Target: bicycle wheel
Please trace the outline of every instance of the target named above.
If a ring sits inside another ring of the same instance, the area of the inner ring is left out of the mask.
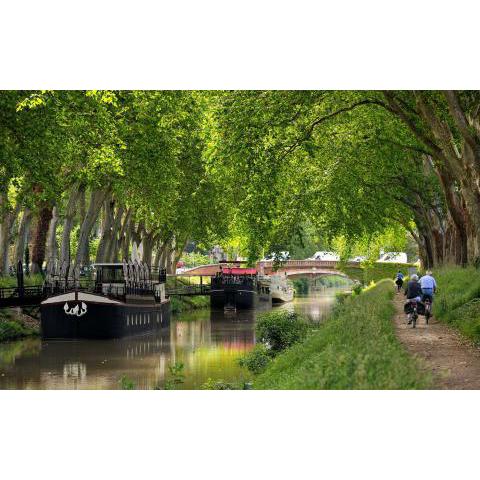
[[[418,316],[416,312],[415,311],[412,317],[412,328],[416,328],[416,323]]]

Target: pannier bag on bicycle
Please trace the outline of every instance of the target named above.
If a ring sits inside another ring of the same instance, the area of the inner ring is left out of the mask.
[[[409,301],[407,302],[406,302],[404,306],[404,310],[405,314],[408,314],[413,313],[413,302]],[[418,315],[425,315],[425,305],[421,302],[416,302],[417,306],[417,311]]]

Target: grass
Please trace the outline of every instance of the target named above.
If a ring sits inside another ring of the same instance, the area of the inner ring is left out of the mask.
[[[24,276],[24,285],[27,286],[42,285],[44,280],[41,274],[33,274],[28,276]],[[16,276],[0,276],[0,288],[13,287],[17,287],[17,280]]]
[[[16,317],[15,313],[8,309],[0,309],[0,342],[10,341],[32,336],[37,336],[39,333],[38,329],[28,327],[22,324]]]
[[[433,307],[433,313],[436,318],[446,323],[459,330],[462,334],[476,343],[480,345],[480,271],[474,267],[463,268],[450,266],[439,269],[433,272],[435,278],[437,282],[438,292],[435,297]]]
[[[398,271],[402,271],[405,276],[408,272],[408,268],[415,266],[412,264],[384,263],[375,263],[371,264],[361,264],[363,265],[358,267],[350,266],[344,266],[340,269],[353,280],[357,280],[366,285],[372,282],[377,282],[386,278],[393,279]]]
[[[393,294],[392,281],[384,280],[361,294],[344,300],[341,304],[336,306],[330,318],[302,342],[295,345],[276,357],[265,371],[254,379],[254,389],[427,389],[431,384],[430,376],[422,371],[418,362],[408,354],[396,338],[392,320],[395,310],[391,301]]]
[[[209,307],[210,303],[210,298],[207,296],[173,296],[169,299],[171,300],[171,308],[172,314],[178,314],[189,311]]]
[[[0,343],[0,368],[5,367],[14,363],[16,359],[24,355],[36,355],[40,352],[41,346],[41,342],[36,338],[29,338],[15,341]]]
[[[170,296],[172,314],[177,314],[203,308],[206,308],[210,306],[210,300],[208,296]],[[196,285],[200,284],[200,277],[184,277],[186,278],[178,277],[167,277],[167,287],[172,288],[176,286],[189,285]],[[206,279],[203,280],[206,284]]]

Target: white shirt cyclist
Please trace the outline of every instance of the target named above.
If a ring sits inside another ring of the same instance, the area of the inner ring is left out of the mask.
[[[420,281],[420,285],[422,289],[432,289],[432,290],[436,289],[436,283],[435,279],[431,276],[429,275],[425,275],[421,277]]]

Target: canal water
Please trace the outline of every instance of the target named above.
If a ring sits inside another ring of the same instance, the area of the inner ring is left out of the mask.
[[[43,341],[39,339],[29,339],[17,342],[0,344],[0,389],[119,389],[122,377],[128,378],[140,389],[164,388],[165,382],[173,379],[169,366],[182,363],[184,379],[176,388],[198,389],[209,379],[230,382],[248,381],[250,374],[238,365],[238,358],[253,348],[255,341],[254,325],[258,314],[271,308],[294,310],[309,318],[313,322],[321,322],[331,309],[337,289],[326,289],[295,297],[293,302],[276,307],[271,307],[262,302],[256,310],[233,313],[216,312],[204,309],[173,316],[170,328],[159,334],[113,340],[65,341]]]

